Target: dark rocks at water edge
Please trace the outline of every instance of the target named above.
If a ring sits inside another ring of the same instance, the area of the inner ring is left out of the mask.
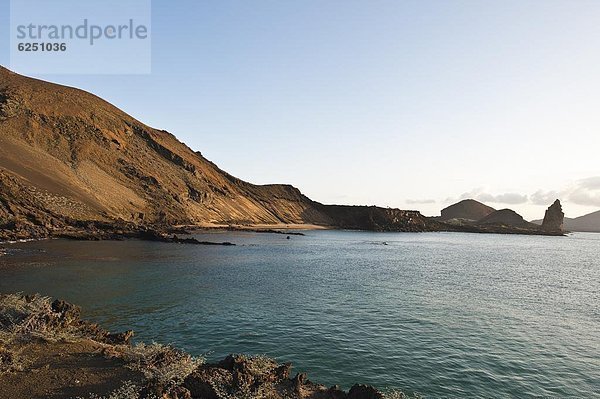
[[[297,373],[291,378],[292,363],[278,364],[275,360],[263,357],[250,357],[243,355],[230,355],[223,360],[215,364],[207,364],[201,366],[187,377],[182,386],[187,389],[190,398],[220,399],[225,398],[258,398],[262,397],[277,398],[345,399],[383,399],[384,395],[372,386],[356,384],[347,392],[336,386],[329,387],[310,381],[305,373]]]
[[[285,230],[265,229],[246,228],[242,228],[228,227],[227,230],[232,231],[240,231],[258,233],[275,234],[293,236],[305,236],[305,234],[301,232],[294,232]]]
[[[166,242],[182,244],[205,245],[216,245],[231,246],[235,246],[235,244],[228,242],[220,242],[200,241],[196,239],[191,237],[185,238],[181,238],[176,235],[171,235],[167,233],[163,233],[151,230],[145,230],[147,231],[140,232],[136,238],[152,241]]]
[[[53,397],[74,397],[73,393],[83,389],[101,389],[101,392],[82,391],[88,397],[119,397],[118,389],[134,380],[136,385],[127,391],[136,393],[134,398],[197,399],[249,398],[254,399],[383,399],[384,395],[373,386],[355,384],[348,392],[335,385],[330,387],[310,381],[305,373],[292,373],[292,365],[263,356],[230,355],[218,363],[207,363],[171,346],[157,344],[129,343],[133,331],[114,334],[80,318],[81,308],[66,302],[37,295],[3,294],[0,298],[0,393],[6,393],[13,399],[25,398],[11,381],[26,381],[36,387],[51,382]],[[82,375],[79,368],[87,368],[92,375],[96,371],[104,376],[94,386],[77,386]],[[45,396],[45,387],[39,393],[28,393],[28,398]],[[50,364],[45,369],[33,368],[35,364]],[[88,369],[98,363],[98,369]],[[404,397],[399,393],[393,397]]]
[[[62,238],[64,239],[84,241],[114,240],[137,239],[150,241],[183,244],[222,246],[236,246],[230,242],[223,242],[201,241],[191,237],[182,237],[179,235],[189,235],[190,233],[183,229],[159,226],[151,227],[138,226],[133,224],[119,221],[112,223],[93,221],[88,222],[72,221],[71,225],[61,225],[61,227],[49,228],[42,226],[37,226],[25,221],[13,221],[0,227],[0,242],[30,239]]]
[[[176,235],[154,230],[142,230],[138,231],[113,231],[105,232],[69,231],[56,234],[53,236],[60,238],[85,241],[104,240],[114,240],[137,239],[148,241],[183,244],[221,246],[235,246],[235,244],[230,242],[222,242],[200,241],[192,237],[183,238]]]

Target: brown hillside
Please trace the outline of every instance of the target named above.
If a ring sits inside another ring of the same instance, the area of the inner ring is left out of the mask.
[[[290,185],[254,185],[231,176],[179,141],[170,133],[147,126],[100,98],[84,91],[21,76],[0,66],[0,228],[15,229],[15,224],[39,226],[49,230],[86,221],[112,222],[118,220],[138,225],[211,224],[253,224],[306,223],[330,226],[350,226],[354,228],[373,228],[420,231],[428,223],[417,211],[409,215],[397,210],[390,212],[381,208],[349,207],[343,214],[343,224],[336,219],[344,207],[330,207],[312,201]]]
[[[478,221],[478,225],[491,225],[491,224],[508,226],[519,227],[526,227],[535,228],[538,227],[524,220],[522,216],[510,209],[503,209],[494,212],[485,217]]]
[[[445,208],[441,211],[441,216],[440,220],[463,219],[475,221],[479,220],[492,213],[496,210],[495,209],[473,199],[466,199]]]
[[[565,228],[570,231],[591,232],[600,232],[600,210],[592,213],[578,217],[573,219],[565,220]]]

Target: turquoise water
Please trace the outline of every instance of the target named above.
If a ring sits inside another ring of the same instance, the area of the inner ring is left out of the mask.
[[[575,234],[566,238],[447,233],[406,234],[333,231],[309,231],[305,237],[250,233],[211,233],[200,238],[239,243],[237,247],[211,247],[131,241],[123,242],[74,242],[58,240],[10,245],[9,254],[0,257],[0,292],[38,292],[82,304],[86,316],[115,330],[133,328],[140,340],[170,343],[217,360],[231,352],[264,354],[294,363],[295,371],[307,371],[312,380],[330,385],[339,384],[346,388],[356,382],[420,393],[428,397],[499,397],[518,396],[589,397],[600,395],[600,234]]]

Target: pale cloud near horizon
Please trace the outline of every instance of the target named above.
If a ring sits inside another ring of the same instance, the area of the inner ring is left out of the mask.
[[[514,205],[523,204],[528,202],[528,196],[517,193],[504,193],[495,195],[487,192],[482,188],[477,188],[464,193],[460,196],[460,200],[469,199],[474,199],[484,203],[487,202],[493,203]],[[445,200],[448,201],[449,199]]]
[[[592,207],[600,207],[600,176],[594,176],[577,180],[559,190],[538,190],[530,195],[511,192],[498,194],[491,194],[485,189],[480,187],[464,193],[457,199],[452,197],[446,198],[443,202],[448,204],[467,199],[473,199],[485,203],[513,205],[518,205],[529,204],[543,206],[548,206],[558,199],[565,203],[570,203],[583,206]],[[413,202],[416,204],[420,202]]]
[[[494,195],[483,193],[479,197],[481,200],[496,203],[509,204],[513,205],[526,203],[528,200],[528,195],[523,195],[516,193],[507,193],[496,195]]]
[[[550,191],[538,190],[529,197],[531,202],[536,205],[548,205],[552,203],[557,199],[561,199],[562,196],[561,192],[555,191]]]
[[[600,207],[600,176],[587,178],[578,180],[568,191],[567,200],[579,205]]]
[[[560,191],[547,191],[539,190],[530,196],[530,199],[533,204],[540,205],[545,205],[553,201],[558,198],[562,201],[584,206],[600,207],[600,175],[588,178],[580,179],[571,184]]]
[[[407,202],[405,203],[411,205],[420,204],[433,204],[437,202],[436,200],[432,199],[408,199],[404,201]]]

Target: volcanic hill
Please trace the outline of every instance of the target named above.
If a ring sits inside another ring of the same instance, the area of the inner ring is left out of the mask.
[[[495,212],[495,209],[473,199],[466,199],[442,209],[440,220],[445,221],[453,219],[462,219],[474,221],[477,221]]]
[[[112,228],[116,226],[131,228],[145,228],[149,226],[198,225],[203,226],[305,224],[368,230],[423,231],[439,229],[437,222],[425,218],[419,212],[375,207],[323,205],[304,196],[297,188],[284,184],[254,185],[232,176],[179,141],[171,133],[150,127],[96,96],[81,90],[22,76],[0,67],[0,233],[0,237],[12,239],[48,236],[67,229]]]

